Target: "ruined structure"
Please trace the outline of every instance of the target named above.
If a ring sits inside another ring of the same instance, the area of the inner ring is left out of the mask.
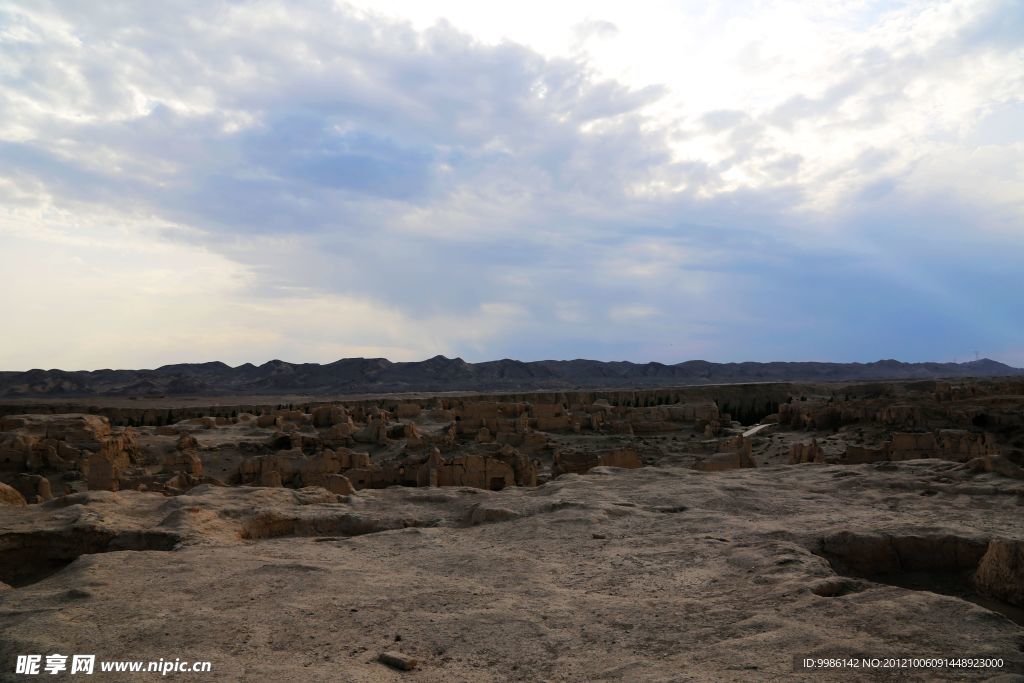
[[[338,657],[370,681],[383,667],[368,649],[412,653],[428,679],[477,680],[488,673],[477,654],[503,648],[502,661],[526,680],[648,680],[651,669],[629,668],[633,651],[650,651],[666,681],[694,662],[719,661],[716,678],[791,678],[793,655],[828,654],[834,641],[874,654],[879,642],[899,642],[903,648],[962,647],[968,631],[972,655],[999,656],[1024,668],[1018,645],[1024,559],[1016,501],[1024,495],[1024,383],[1001,381],[966,384],[766,385],[647,391],[569,392],[475,396],[410,396],[224,406],[132,407],[128,401],[46,414],[12,414],[0,421],[0,590],[9,612],[0,639],[26,651],[51,641],[70,642],[86,624],[128,618],[160,657],[169,642],[191,643],[197,629],[213,636],[219,673],[244,680],[265,656],[260,679],[280,676],[280,642],[299,653],[340,627],[353,647]],[[574,653],[601,639],[557,679],[566,630],[551,617],[585,635],[570,642]],[[235,636],[266,615],[268,607],[281,618],[260,623],[268,637],[250,647]],[[195,609],[195,587],[216,585],[222,610]],[[697,632],[711,634],[725,651],[710,658]],[[308,675],[308,659],[292,657],[291,678]],[[153,632],[152,606],[175,617]],[[145,596],[145,610],[126,607],[124,593]],[[538,654],[526,670],[523,642],[537,645]],[[337,672],[335,660],[317,670],[325,681]],[[509,580],[525,580],[529,594],[508,590]],[[242,647],[245,663],[227,670]],[[680,642],[692,649],[675,661]]]
[[[1015,474],[1020,467],[1024,442],[1012,436],[1022,423],[1016,391],[1024,391],[1024,381],[1007,379],[964,384],[934,382],[872,385],[764,385],[621,391],[366,399],[277,406],[241,405],[203,409],[189,408],[176,420],[175,408],[165,411],[159,425],[144,424],[154,409],[129,414],[125,408],[94,408],[103,415],[82,413],[9,415],[0,420],[0,480],[12,485],[30,504],[81,489],[142,489],[174,494],[204,482],[252,486],[319,487],[339,493],[392,486],[465,486],[497,490],[511,486],[533,486],[566,473],[582,474],[597,466],[632,468],[673,459],[699,471],[716,472],[776,463],[851,464],[934,458],[956,461],[978,470]],[[111,419],[144,426],[112,427]]]
[[[564,449],[555,453],[552,468],[552,476],[556,477],[565,473],[585,474],[589,470],[599,466],[607,466],[625,468],[637,468],[643,466],[637,451],[633,448],[619,448],[613,449],[592,451],[573,449]]]
[[[112,429],[107,418],[83,413],[62,415],[29,415],[11,416],[0,419],[0,472],[7,476],[23,473],[80,473],[88,479],[90,489],[117,490],[119,475],[139,459],[138,434],[130,428]]]

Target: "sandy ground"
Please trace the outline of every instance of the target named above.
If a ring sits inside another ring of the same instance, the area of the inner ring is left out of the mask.
[[[1021,519],[1024,484],[993,475],[969,476],[947,462],[928,460],[876,466],[785,466],[706,474],[676,467],[617,470],[601,468],[585,476],[567,475],[535,489],[383,489],[340,498],[318,490],[201,487],[175,499],[142,492],[89,492],[57,502],[0,512],[0,538],[10,574],[12,558],[33,558],[99,535],[115,547],[174,546],[172,551],[128,550],[82,555],[57,573],[0,592],[0,680],[31,680],[13,674],[15,654],[94,653],[100,659],[210,659],[212,674],[168,674],[167,680],[292,681],[559,681],[1024,680],[1024,628],[1005,616],[964,599],[865,580],[847,581],[841,591],[820,590],[837,575],[819,554],[823,539],[845,532],[974,540],[1024,537]],[[794,658],[823,657],[1000,657],[1003,669],[794,672]],[[420,662],[414,671],[399,672],[376,661],[387,649],[404,653]],[[96,675],[85,680],[156,680],[160,674]]]

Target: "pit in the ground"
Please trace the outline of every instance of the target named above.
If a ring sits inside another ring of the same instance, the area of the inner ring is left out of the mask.
[[[963,599],[1000,614],[1024,626],[1024,604],[1015,604],[1015,586],[977,580],[978,570],[990,547],[998,542],[952,535],[906,535],[842,532],[823,538],[814,552],[828,561],[837,574],[912,590],[927,591]],[[1017,581],[1012,572],[1003,572],[1008,582]]]
[[[160,531],[142,531],[115,533],[106,530],[90,529],[73,529],[65,532],[42,531],[7,535],[0,538],[0,581],[16,588],[32,585],[62,570],[81,555],[125,550],[140,551],[150,550],[171,551],[181,540],[176,534]]]

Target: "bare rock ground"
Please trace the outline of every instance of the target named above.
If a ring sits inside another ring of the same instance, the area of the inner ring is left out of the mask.
[[[0,516],[0,573],[0,612],[0,661],[7,676],[18,653],[95,653],[99,659],[210,659],[214,674],[171,674],[174,680],[291,681],[601,681],[982,680],[1024,674],[1024,634],[1020,607],[977,592],[970,579],[980,562],[1009,601],[1018,589],[1024,483],[937,459],[870,464],[774,466],[711,473],[673,466],[624,470],[600,467],[585,475],[567,474],[538,487],[490,491],[457,487],[368,489],[346,496],[310,489],[199,486],[175,498],[138,491],[88,491],[32,506],[4,507]],[[1002,657],[1003,669],[794,672],[795,657]],[[387,650],[417,661],[415,670],[402,672],[377,660]],[[993,538],[999,551],[982,561]]]

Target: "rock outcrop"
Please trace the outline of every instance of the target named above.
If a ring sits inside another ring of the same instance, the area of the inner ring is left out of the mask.
[[[116,472],[137,461],[139,456],[138,435],[133,429],[112,429],[107,418],[94,415],[81,414],[33,415],[10,416],[0,419],[0,472],[9,476],[23,472],[66,472],[79,471],[88,476],[95,463],[97,470],[90,478],[98,486],[110,490],[112,475],[116,480]]]
[[[975,584],[981,592],[1017,606],[1024,607],[1024,540],[992,539],[981,559],[974,577]]]
[[[815,438],[808,442],[802,442],[791,444],[789,451],[789,464],[815,463],[825,463],[825,453]]]
[[[845,464],[856,464],[886,461],[899,461],[924,458],[934,458],[962,462],[981,457],[999,454],[1000,450],[993,435],[988,433],[973,433],[966,430],[944,429],[933,432],[894,432],[889,440],[877,447],[859,446],[849,446],[840,461]]]
[[[6,484],[0,482],[0,506],[16,506],[23,507],[28,504],[20,492]]]
[[[285,486],[296,488],[307,486],[321,486],[327,488],[328,477],[358,468],[366,468],[370,466],[369,454],[342,448],[337,450],[325,449],[314,455],[306,455],[299,447],[269,455],[255,456],[244,461],[240,466],[237,483],[245,485],[266,486]]]
[[[562,449],[555,453],[552,468],[552,478],[567,473],[583,474],[596,467],[605,466],[631,469],[642,467],[643,464],[635,448],[617,448],[591,451],[579,449]]]
[[[23,473],[18,475],[11,481],[11,485],[20,493],[29,504],[45,502],[52,499],[52,488],[50,482],[47,478],[39,475]]]
[[[721,440],[715,443],[716,453],[702,458],[695,462],[693,466],[697,470],[709,472],[715,472],[757,467],[752,455],[752,439],[739,435],[734,437]]]

